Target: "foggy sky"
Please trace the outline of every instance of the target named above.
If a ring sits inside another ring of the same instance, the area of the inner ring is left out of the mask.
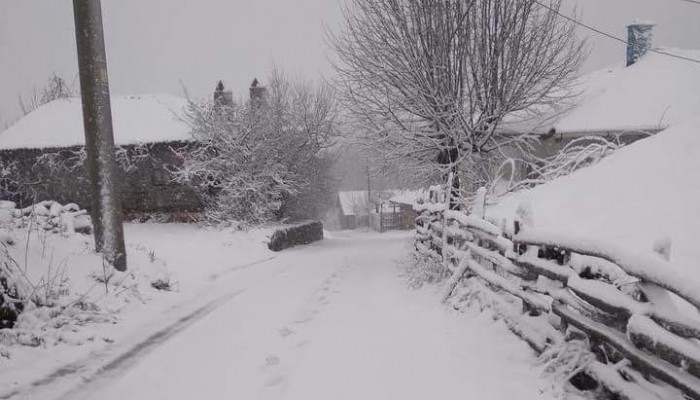
[[[181,96],[183,84],[194,98],[209,95],[218,79],[223,79],[236,97],[244,96],[253,77],[263,78],[273,65],[308,78],[332,75],[323,38],[323,23],[332,29],[341,23],[338,0],[102,0],[103,6],[110,85],[113,94],[128,94],[165,92]],[[0,0],[0,126],[20,116],[17,95],[29,96],[33,88],[39,89],[53,71],[69,80],[77,79],[77,65],[71,0]],[[700,49],[700,5],[673,0],[567,0],[569,6],[578,4],[579,16],[582,21],[623,38],[626,24],[636,18],[653,20],[659,25],[655,28],[654,45],[659,46]],[[590,56],[584,67],[585,72],[624,61],[624,45],[592,34]],[[582,30],[584,36],[591,34]]]

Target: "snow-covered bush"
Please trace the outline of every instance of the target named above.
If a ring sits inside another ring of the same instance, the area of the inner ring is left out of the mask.
[[[579,169],[593,165],[597,163],[604,158],[609,156],[625,145],[617,138],[610,140],[600,136],[592,136],[578,138],[573,140],[568,143],[553,156],[542,159],[535,158],[526,162],[530,169],[528,176],[523,180],[515,182],[511,185],[510,191],[531,187],[550,181],[559,177],[566,176]]]
[[[405,275],[407,280],[408,286],[414,289],[419,289],[426,284],[434,284],[443,282],[450,277],[450,273],[443,265],[442,260],[417,252],[412,252],[412,258],[406,263],[405,270]]]
[[[337,110],[332,90],[327,86],[312,88],[307,84],[293,83],[278,71],[274,71],[261,95],[240,104],[234,103],[204,101],[197,103],[190,101],[184,116],[198,145],[185,155],[184,167],[174,172],[175,180],[192,185],[197,188],[206,208],[206,215],[210,221],[219,223],[235,221],[246,224],[254,224],[287,217],[316,217],[322,213],[323,203],[331,199],[333,190],[328,167],[333,158],[327,150],[336,134],[336,120]],[[308,209],[314,213],[318,209],[318,215],[297,215]]]
[[[95,341],[113,341],[110,337],[85,326],[93,324],[112,324],[117,322],[117,313],[135,301],[146,303],[157,290],[176,290],[178,285],[172,278],[165,262],[155,256],[153,251],[142,246],[133,249],[131,256],[132,263],[128,272],[120,272],[106,266],[101,255],[83,249],[87,241],[79,236],[65,236],[53,234],[35,224],[15,227],[13,233],[16,238],[15,245],[0,244],[0,361],[4,358],[11,359],[16,346],[45,347],[59,344],[80,345]],[[13,308],[3,308],[10,304]]]
[[[27,283],[21,271],[9,254],[5,243],[0,243],[0,329],[11,328],[15,323],[19,314],[23,311],[26,299],[28,299],[32,292],[31,288]]]
[[[25,229],[29,231],[28,237],[34,231],[45,232],[40,238],[46,239],[45,235],[49,232],[59,233],[67,235],[77,232],[89,233],[92,227],[90,219],[85,210],[80,210],[78,206],[74,204],[63,205],[54,201],[44,201],[22,209],[17,209],[15,203],[8,201],[0,201],[0,329],[13,327],[21,314],[34,306],[47,306],[53,304],[64,292],[64,279],[61,266],[55,267],[51,270],[52,265],[48,267],[49,272],[37,282],[32,282],[27,273],[26,267],[21,267],[9,250],[8,246],[12,246],[16,243],[11,231],[17,229]]]

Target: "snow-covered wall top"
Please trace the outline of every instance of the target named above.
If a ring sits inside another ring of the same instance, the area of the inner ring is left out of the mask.
[[[159,94],[157,95],[113,96],[111,100],[115,143],[121,145],[125,144],[187,140],[191,139],[189,127],[179,117],[187,103],[185,99],[171,95]],[[0,134],[0,149],[65,147],[85,144],[84,136],[81,100],[78,98],[56,100],[38,108]]]
[[[700,248],[697,243],[700,220],[700,184],[696,173],[700,168],[700,119],[695,118],[625,147],[599,163],[530,190],[516,193],[503,198],[499,204],[487,210],[487,216],[499,221],[501,217],[512,219],[520,203],[526,201],[531,205],[535,228],[553,231],[566,231],[570,235],[597,238],[633,251],[648,252],[659,238],[669,238],[672,242],[671,261],[699,277],[700,271],[696,267],[700,258]]]
[[[700,64],[655,53],[648,53],[634,64],[628,67],[621,66],[595,71],[581,78],[580,82],[581,100],[580,104],[554,124],[558,133],[567,133],[661,129],[695,116],[700,108]],[[665,52],[700,61],[700,50],[659,49]]]

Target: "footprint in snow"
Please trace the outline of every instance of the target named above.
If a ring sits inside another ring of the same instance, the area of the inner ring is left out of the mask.
[[[282,327],[284,328],[279,329],[279,333],[281,335],[279,336],[286,337],[293,334],[294,332],[294,331],[286,327]]]
[[[284,382],[285,378],[284,376],[279,375],[266,380],[265,382],[265,386],[268,387],[275,386],[280,384]]]
[[[313,318],[311,317],[307,317],[305,318],[301,318],[294,321],[297,324],[303,324],[313,320]]]
[[[280,361],[279,357],[273,355],[266,357],[265,362],[266,366],[274,366],[279,365]]]

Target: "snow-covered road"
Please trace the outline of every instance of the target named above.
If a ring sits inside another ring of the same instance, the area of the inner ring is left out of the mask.
[[[105,369],[93,379],[61,396],[66,399],[304,399],[364,400],[381,399],[543,399],[551,397],[539,391],[543,384],[532,364],[535,358],[526,345],[486,316],[458,314],[439,304],[438,295],[428,291],[410,291],[401,276],[400,260],[405,260],[411,242],[407,234],[353,234],[282,252],[274,259],[235,272],[222,281],[220,290],[229,296],[217,308],[179,332]]]

